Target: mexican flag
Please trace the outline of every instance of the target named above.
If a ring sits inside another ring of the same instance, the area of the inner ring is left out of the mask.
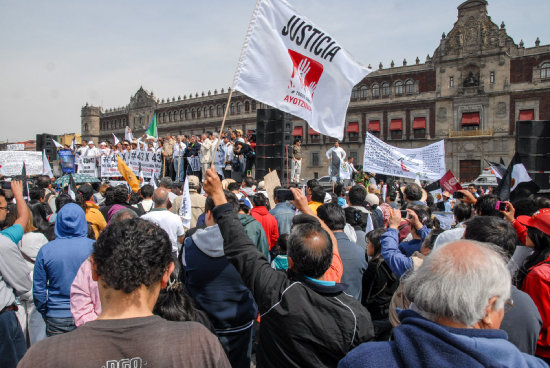
[[[153,138],[157,139],[158,138],[157,121],[156,112],[153,116],[151,121],[145,133],[147,136],[147,138]]]

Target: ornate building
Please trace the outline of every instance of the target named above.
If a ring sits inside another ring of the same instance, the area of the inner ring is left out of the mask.
[[[418,147],[444,139],[447,157],[446,164],[462,182],[471,180],[480,173],[485,159],[497,161],[502,157],[508,162],[515,151],[515,121],[520,120],[550,120],[550,45],[541,45],[537,38],[534,47],[526,47],[521,40],[518,45],[507,33],[504,23],[499,26],[492,21],[487,12],[487,0],[467,0],[458,7],[458,18],[450,32],[444,33],[432,57],[428,56],[423,64],[418,58],[410,65],[404,59],[401,66],[396,66],[393,61],[388,69],[381,65],[354,88],[346,118],[345,135],[342,146],[350,156],[356,157],[356,162],[362,163],[364,132],[369,131],[390,144],[405,148]],[[82,109],[82,135],[84,139],[112,140],[111,132],[122,137],[126,124],[139,134],[145,130],[153,114],[157,112],[160,134],[197,134],[209,130],[219,129],[228,95],[224,90],[162,100],[140,88],[125,107],[105,110],[87,104]],[[294,119],[294,135],[303,137],[304,159],[302,166],[302,176],[308,178],[326,175],[328,164],[324,153],[335,141],[331,138],[319,135],[302,120]],[[256,129],[256,108],[268,107],[236,92],[232,99],[226,126],[245,131]]]

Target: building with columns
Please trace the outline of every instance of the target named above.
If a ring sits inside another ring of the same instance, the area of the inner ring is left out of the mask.
[[[518,44],[507,33],[504,22],[498,25],[492,21],[488,13],[486,0],[467,0],[458,7],[458,18],[448,33],[444,33],[432,56],[428,55],[423,63],[419,58],[409,64],[405,59],[397,65],[393,61],[387,68],[381,64],[353,89],[345,124],[345,136],[341,144],[348,154],[355,157],[356,165],[363,162],[363,143],[367,130],[390,144],[404,148],[420,147],[441,140],[445,140],[446,164],[461,181],[468,181],[480,174],[486,159],[493,161],[510,160],[515,150],[515,125],[517,120],[550,120],[550,45],[541,45],[538,38],[532,47],[526,47],[522,39]],[[142,135],[154,113],[157,113],[159,134],[198,134],[205,131],[219,129],[229,93],[223,90],[168,99],[158,99],[152,93],[140,88],[125,107],[104,109],[86,104],[82,109],[81,120],[83,139],[112,140],[112,133],[123,137],[125,126],[130,126],[135,133]],[[295,118],[293,135],[303,137],[304,159],[302,165],[302,177],[309,178],[327,175],[328,163],[325,154],[335,140],[321,135],[314,131],[302,120]],[[256,109],[268,107],[240,93],[234,92],[225,126],[246,131],[256,129]]]

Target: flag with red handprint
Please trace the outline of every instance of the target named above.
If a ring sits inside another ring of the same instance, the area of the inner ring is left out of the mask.
[[[333,38],[305,17],[299,14],[284,0],[259,0],[254,11],[236,72],[233,87],[250,97],[303,119],[316,131],[342,140],[344,132],[346,111],[350,100],[352,88],[368,74],[369,70],[356,62],[350,54]]]

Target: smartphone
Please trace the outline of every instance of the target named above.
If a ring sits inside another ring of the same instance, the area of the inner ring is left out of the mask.
[[[294,196],[291,190],[289,189],[282,188],[277,190],[277,194],[276,195],[279,202],[287,201],[291,201],[294,200]]]
[[[464,194],[460,192],[456,191],[453,193],[453,197],[456,199],[462,199],[464,198]]]
[[[499,211],[507,211],[508,207],[506,203],[505,202],[497,201],[496,204],[495,209]]]
[[[407,219],[409,216],[409,214],[407,210],[400,210],[401,214],[401,216],[403,219]]]

